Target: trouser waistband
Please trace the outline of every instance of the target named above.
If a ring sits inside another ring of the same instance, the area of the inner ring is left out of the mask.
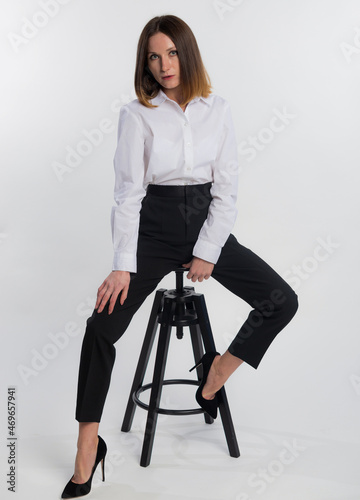
[[[147,187],[147,193],[157,196],[172,197],[194,196],[210,194],[210,190],[212,185],[212,182],[202,184],[186,185],[167,185],[149,184]]]

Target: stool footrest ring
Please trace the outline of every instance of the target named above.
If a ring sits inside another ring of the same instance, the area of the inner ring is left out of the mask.
[[[175,415],[185,415],[200,414],[205,412],[202,408],[177,410],[175,409],[165,409],[160,407],[153,410],[158,414]],[[132,398],[135,404],[144,409],[149,410],[149,405],[144,403],[139,399],[139,395],[146,390],[151,389],[153,384],[149,383],[140,387],[132,394]],[[168,380],[164,380],[162,385],[194,385],[199,386],[200,382],[196,380],[184,379],[172,379]]]

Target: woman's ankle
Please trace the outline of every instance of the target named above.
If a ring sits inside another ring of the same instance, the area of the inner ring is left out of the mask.
[[[227,350],[220,358],[218,356],[215,366],[218,376],[224,379],[224,384],[228,379],[244,361],[238,358],[233,355]]]
[[[79,432],[78,436],[77,445],[78,449],[85,448],[92,448],[97,446],[98,442],[98,432],[99,422],[79,422]]]

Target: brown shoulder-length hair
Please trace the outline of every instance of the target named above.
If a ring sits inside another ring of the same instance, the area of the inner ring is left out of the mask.
[[[209,76],[204,66],[195,36],[190,28],[183,20],[176,16],[172,15],[165,15],[155,17],[148,22],[141,33],[138,44],[137,51],[135,74],[135,91],[140,103],[150,108],[158,107],[151,104],[149,100],[155,97],[158,93],[161,86],[152,75],[148,67],[147,59],[148,45],[149,38],[159,32],[163,33],[170,38],[175,45],[178,52],[182,90],[182,105],[185,105],[197,96],[208,97],[212,88]]]

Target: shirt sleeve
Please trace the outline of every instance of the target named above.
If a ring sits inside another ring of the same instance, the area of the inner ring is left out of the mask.
[[[237,148],[236,135],[229,103],[225,100],[223,123],[223,128],[215,161],[213,167],[213,183],[210,192],[213,198],[209,206],[208,215],[200,231],[196,242],[193,249],[193,255],[209,262],[216,264],[221,252],[222,248],[229,236],[236,220],[237,212],[236,204],[238,188],[238,175],[239,169]]]
[[[125,105],[120,108],[117,138],[117,145],[114,158],[115,181],[114,196],[116,206],[112,206],[111,218],[112,236],[114,251],[113,265],[112,269],[133,272],[137,272],[137,263],[136,259],[138,236],[141,202],[146,192],[144,186],[144,138],[143,129],[139,117]]]

